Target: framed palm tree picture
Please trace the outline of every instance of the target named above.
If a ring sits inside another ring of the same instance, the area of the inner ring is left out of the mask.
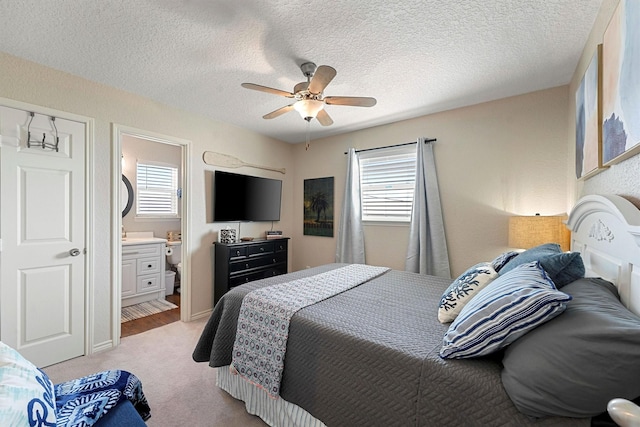
[[[304,179],[304,215],[303,234],[316,236],[333,237],[334,221],[334,177],[324,177],[326,178]]]

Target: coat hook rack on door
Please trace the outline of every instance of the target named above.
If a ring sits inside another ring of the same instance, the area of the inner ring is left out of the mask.
[[[46,142],[46,135],[44,132],[42,137],[42,141],[31,140],[30,126],[35,114],[34,112],[29,112],[30,118],[27,129],[27,147],[30,148],[33,146],[38,147],[42,147],[42,149],[48,148],[54,150],[58,153],[58,148],[59,140],[57,128],[55,124],[55,116],[50,116],[51,123],[55,132],[55,142]]]

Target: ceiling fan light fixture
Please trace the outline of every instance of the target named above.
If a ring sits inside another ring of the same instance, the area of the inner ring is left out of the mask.
[[[315,118],[319,112],[324,108],[324,102],[318,100],[312,99],[304,99],[296,102],[293,106],[295,110],[299,112],[299,113],[303,119],[310,118]]]

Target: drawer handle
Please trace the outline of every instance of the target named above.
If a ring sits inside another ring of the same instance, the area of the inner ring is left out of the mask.
[[[152,285],[152,282],[150,281],[146,284],[151,285]]]
[[[245,264],[245,268],[249,269],[247,268],[249,268],[249,264],[247,263]]]
[[[148,268],[152,268],[152,264],[148,264]]]
[[[265,249],[262,247],[260,247],[260,251],[263,252],[264,252]]]
[[[275,263],[277,262],[275,258],[273,258],[272,262]]]
[[[240,250],[236,251],[236,256],[240,256],[240,251],[238,251]]]
[[[277,274],[277,272],[273,271],[272,274],[274,276],[278,275]]]
[[[245,278],[245,283],[248,283],[249,282],[249,278]]]

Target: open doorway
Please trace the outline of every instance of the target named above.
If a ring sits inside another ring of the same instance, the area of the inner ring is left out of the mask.
[[[189,319],[189,301],[190,287],[189,263],[187,258],[188,224],[187,182],[190,141],[136,129],[114,125],[113,134],[114,144],[114,159],[121,159],[113,164],[114,178],[120,178],[114,185],[113,204],[115,213],[112,223],[114,234],[112,251],[114,276],[113,301],[113,322],[114,340],[117,346],[120,337],[143,331],[171,321]],[[159,302],[178,305],[179,309],[164,308],[160,316],[149,316],[146,321],[133,320],[138,325],[123,327],[120,318],[138,306],[151,305],[157,306]],[[144,181],[156,181],[162,179],[167,186],[165,195],[159,194],[156,184],[152,185],[153,190],[150,194]],[[142,253],[150,249],[153,254]],[[140,271],[146,268],[150,271]]]

